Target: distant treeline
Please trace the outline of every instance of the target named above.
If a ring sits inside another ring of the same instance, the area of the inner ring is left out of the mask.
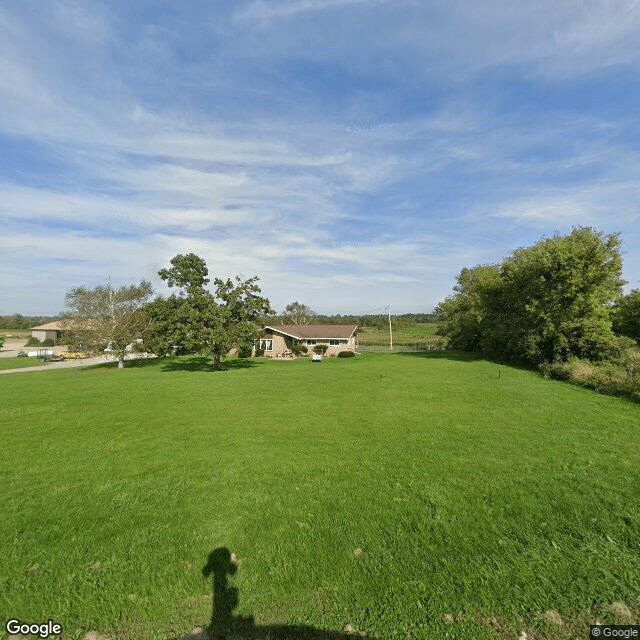
[[[313,315],[310,323],[317,324],[353,324],[383,329],[388,327],[388,315],[384,314],[370,315]],[[0,316],[0,329],[25,330],[60,319],[56,316],[24,316],[20,314]],[[435,323],[435,313],[410,313],[399,315],[391,315],[393,328],[400,328],[418,323]],[[290,324],[290,320],[283,316],[278,316],[268,319],[267,323],[282,324]]]
[[[389,318],[387,314],[365,315],[345,315],[337,314],[335,315],[313,315],[310,319],[310,324],[355,324],[361,327],[364,326],[382,329],[388,328]],[[392,328],[400,328],[413,325],[417,323],[435,323],[435,313],[410,313],[399,315],[391,315]],[[290,320],[285,316],[277,316],[268,320],[268,322],[276,324],[290,324]]]
[[[20,314],[13,314],[11,315],[4,315],[0,316],[0,328],[4,329],[23,330],[28,330],[33,327],[48,323],[59,318],[56,316],[24,316]]]

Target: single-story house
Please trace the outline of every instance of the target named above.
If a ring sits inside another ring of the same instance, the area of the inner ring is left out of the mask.
[[[259,347],[264,350],[266,357],[279,357],[290,354],[294,345],[305,345],[311,353],[316,345],[327,345],[326,355],[330,356],[346,350],[355,351],[356,345],[357,325],[309,325],[276,325],[263,327],[265,336],[259,340]]]
[[[49,323],[34,327],[31,330],[31,336],[41,341],[42,342],[47,339],[52,340],[54,345],[57,345],[61,333],[64,329],[61,321],[54,321]]]

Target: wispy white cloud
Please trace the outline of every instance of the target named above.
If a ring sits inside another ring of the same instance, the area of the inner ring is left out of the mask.
[[[0,6],[3,46],[0,52],[0,134],[32,148],[30,159],[17,169],[12,157],[0,174],[0,217],[6,236],[0,270],[10,300],[29,290],[33,271],[50,274],[50,286],[38,290],[33,312],[57,309],[66,289],[82,277],[88,284],[114,278],[152,277],[176,253],[194,251],[207,259],[212,274],[262,274],[265,291],[282,306],[296,297],[332,312],[370,308],[376,296],[408,311],[418,299],[428,307],[443,297],[461,267],[499,259],[527,239],[577,224],[592,224],[608,231],[621,230],[631,247],[640,244],[638,211],[640,155],[636,144],[634,111],[609,116],[574,101],[566,112],[560,101],[548,110],[539,95],[517,97],[526,108],[498,104],[502,98],[473,93],[475,75],[509,67],[507,79],[539,78],[531,92],[564,87],[558,81],[616,64],[637,70],[638,3],[535,0],[526,5],[497,0],[481,7],[462,0],[429,3],[376,0],[332,0],[254,1],[239,7],[189,6],[179,20],[161,19],[148,4],[124,34],[122,8],[64,0],[33,16],[17,3]],[[640,266],[630,255],[630,279]]]
[[[634,225],[640,225],[640,213],[634,202],[635,198],[640,197],[640,180],[608,183],[557,188],[536,189],[526,196],[501,203],[491,210],[485,205],[469,217],[475,218],[508,220],[546,230],[556,224],[558,228],[565,228],[570,225],[606,225],[612,232],[620,228],[633,229]]]
[[[236,22],[244,23],[249,22],[256,22],[262,25],[276,19],[293,17],[302,14],[356,6],[370,7],[386,3],[391,0],[295,0],[283,1],[253,0],[245,6],[235,11],[233,17]]]

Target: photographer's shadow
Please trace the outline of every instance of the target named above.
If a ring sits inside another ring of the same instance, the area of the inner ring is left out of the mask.
[[[235,556],[225,547],[219,547],[210,554],[206,565],[202,568],[202,573],[205,578],[213,577],[213,602],[211,620],[209,628],[198,637],[210,640],[351,640],[368,637],[361,634],[356,634],[322,630],[306,626],[278,625],[256,625],[253,616],[234,615],[233,611],[239,604],[239,590],[228,585],[228,578],[237,572],[238,562]],[[183,640],[195,640],[196,636],[186,636]]]

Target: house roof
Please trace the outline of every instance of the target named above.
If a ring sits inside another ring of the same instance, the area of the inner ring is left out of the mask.
[[[310,325],[283,325],[265,326],[264,328],[298,339],[347,339],[351,337],[357,329],[357,325],[352,324],[348,325],[331,325],[327,324],[321,325]]]
[[[32,327],[32,330],[57,330],[59,331],[64,329],[60,321],[55,321],[34,327]]]
[[[31,328],[34,330],[65,331],[71,329],[82,329],[91,324],[91,321],[81,322],[83,321],[78,321],[77,326],[75,320],[71,319],[63,320],[54,321]]]

